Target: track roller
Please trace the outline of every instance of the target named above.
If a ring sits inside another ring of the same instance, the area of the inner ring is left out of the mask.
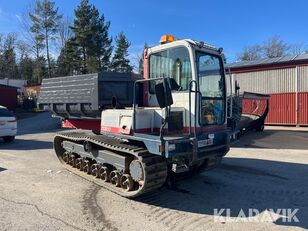
[[[76,163],[76,156],[74,154],[70,154],[69,157],[69,164],[73,167],[77,166],[75,165]]]
[[[117,187],[121,186],[120,185],[120,181],[121,175],[119,171],[115,170],[111,172],[110,175],[110,182]]]
[[[69,153],[67,152],[66,151],[63,155],[63,161],[68,164],[69,164]]]
[[[91,165],[89,160],[85,160],[83,163],[83,167],[82,170],[88,174],[91,174]]]
[[[96,177],[99,178],[99,168],[100,168],[99,164],[93,164],[91,167],[91,174]]]
[[[76,161],[76,168],[80,170],[82,170],[83,162],[83,158],[77,158]]]
[[[126,191],[131,191],[133,189],[134,183],[133,179],[132,178],[129,174],[125,174],[121,176],[120,180],[120,184],[122,188]]]
[[[103,166],[99,169],[99,176],[103,181],[108,182],[110,179],[110,170],[107,168],[109,167]]]

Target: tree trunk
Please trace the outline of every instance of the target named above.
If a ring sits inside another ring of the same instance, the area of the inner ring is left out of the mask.
[[[98,70],[101,71],[102,71],[101,58],[102,57],[98,56]]]
[[[87,60],[85,47],[83,45],[82,49],[83,57],[84,70],[83,71],[84,73],[82,74],[86,74],[87,72]]]
[[[39,69],[40,68],[39,61],[39,46],[37,40],[36,43],[36,63],[37,77],[37,81],[40,85],[41,81],[40,83],[41,80],[39,74],[40,76]]]
[[[51,67],[50,62],[49,50],[48,35],[47,28],[45,28],[45,33],[46,49],[46,53],[48,65],[48,78],[51,78],[51,70],[50,65]]]

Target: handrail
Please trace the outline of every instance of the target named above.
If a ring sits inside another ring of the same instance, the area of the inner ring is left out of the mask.
[[[137,80],[134,82],[133,91],[133,119],[132,128],[133,132],[135,132],[136,120],[136,115],[135,117],[136,109],[136,87],[137,83],[142,82],[147,82],[159,80],[167,79],[169,78],[163,77],[158,77],[160,78],[155,78],[145,79]],[[166,120],[166,118],[163,119]]]
[[[197,118],[197,95],[201,94],[200,93],[198,84],[196,80],[191,80],[189,83],[189,134],[190,136],[192,132],[191,131],[192,124],[191,117],[191,93],[193,92],[195,93],[195,97],[194,104],[195,104],[194,111],[194,136],[196,137]],[[195,85],[195,90],[192,90],[192,87],[194,83]]]

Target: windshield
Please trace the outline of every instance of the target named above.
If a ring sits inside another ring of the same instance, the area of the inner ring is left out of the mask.
[[[171,48],[160,52],[154,53],[150,55],[150,78],[168,77],[172,79],[171,86],[172,90],[180,91],[184,91],[188,90],[189,84],[192,77],[191,66],[188,49],[184,47],[178,47],[176,48]],[[155,83],[152,80],[150,83],[150,93],[155,93],[154,90]]]
[[[199,82],[200,91],[202,96],[201,103],[201,125],[219,125],[224,123],[225,119],[225,84],[223,70],[222,62],[220,57],[213,55],[200,52],[197,52],[197,70]]]
[[[14,116],[13,113],[8,110],[9,109],[4,108],[0,108],[0,117],[13,117]]]

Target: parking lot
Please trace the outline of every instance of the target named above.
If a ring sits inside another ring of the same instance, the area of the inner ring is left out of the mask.
[[[34,117],[20,120],[18,125],[19,133],[14,143],[4,143],[0,141],[0,230],[161,230],[275,230],[308,229],[308,130],[276,127],[266,127],[265,131],[261,133],[250,132],[232,147],[219,168],[188,178],[178,180],[176,188],[169,189],[165,188],[135,200],[125,199],[93,184],[69,172],[63,168],[55,156],[52,146],[53,134],[59,130],[59,121],[46,113],[42,113]],[[296,216],[299,221],[284,222],[284,218],[277,213],[272,213],[278,209],[298,209]],[[230,209],[230,217],[225,220],[215,220],[214,210]],[[255,220],[251,220],[249,214],[250,209],[254,209],[260,213],[254,214]],[[261,216],[268,213],[273,220],[262,220]],[[237,219],[240,211],[244,211],[246,218]]]

